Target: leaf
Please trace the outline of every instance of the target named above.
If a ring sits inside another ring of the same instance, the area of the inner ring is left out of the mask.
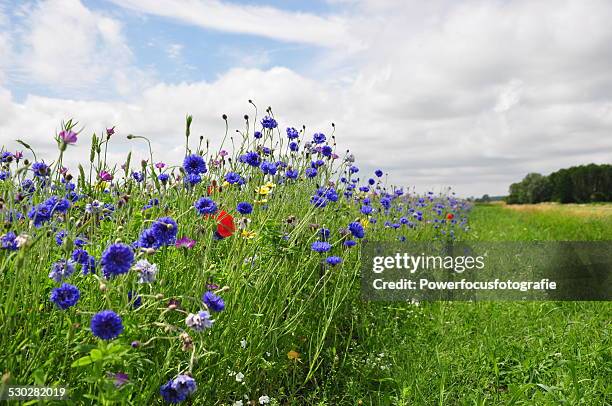
[[[86,366],[94,362],[90,356],[88,355],[78,359],[71,364],[71,368],[75,368],[79,367]]]

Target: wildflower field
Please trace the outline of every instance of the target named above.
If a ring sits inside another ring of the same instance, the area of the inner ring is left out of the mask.
[[[262,120],[245,118],[243,129],[215,144],[189,134],[192,118],[187,116],[184,132],[185,154],[182,162],[159,162],[151,149],[143,158],[129,155],[119,165],[105,160],[115,138],[127,136],[111,128],[89,138],[74,121],[63,122],[56,136],[58,155],[53,157],[38,156],[25,141],[19,141],[20,150],[2,148],[0,175],[2,233],[0,255],[2,384],[31,384],[66,387],[70,398],[57,404],[122,404],[145,405],[168,403],[245,405],[250,404],[314,404],[329,405],[384,404],[531,404],[538,401],[592,404],[609,403],[610,349],[609,326],[610,306],[606,303],[366,303],[359,297],[360,247],[364,240],[391,241],[554,239],[567,223],[576,231],[566,239],[611,239],[610,231],[601,218],[551,223],[500,207],[471,205],[449,193],[417,193],[387,184],[384,168],[365,174],[351,153],[336,143],[333,126],[326,133],[279,125],[270,109]],[[63,167],[74,143],[91,143],[91,155],[75,168]],[[135,142],[148,144],[146,137],[127,135]]]

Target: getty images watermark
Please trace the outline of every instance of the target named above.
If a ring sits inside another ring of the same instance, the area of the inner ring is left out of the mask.
[[[612,252],[612,242],[491,242],[469,243],[391,243],[367,242],[362,249],[361,291],[363,300],[399,301],[410,300],[611,300]]]

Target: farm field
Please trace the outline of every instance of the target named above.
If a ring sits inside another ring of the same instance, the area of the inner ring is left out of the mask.
[[[3,385],[34,384],[68,388],[69,398],[57,404],[152,404],[173,403],[245,405],[250,404],[340,405],[519,404],[605,404],[610,401],[610,304],[566,302],[498,303],[370,303],[359,300],[360,241],[431,241],[612,240],[611,218],[607,215],[583,216],[564,207],[544,210],[516,210],[498,205],[476,205],[446,194],[411,195],[386,183],[382,169],[358,179],[354,156],[337,156],[335,141],[318,132],[311,139],[291,127],[281,134],[273,117],[264,117],[261,132],[246,133],[235,151],[191,149],[187,122],[185,160],[179,165],[148,160],[133,164],[130,154],[121,167],[106,164],[106,150],[116,134],[110,128],[104,138],[93,137],[90,162],[73,172],[61,166],[63,156],[78,139],[69,122],[57,137],[59,157],[50,165],[33,155],[33,163],[17,153],[2,152],[2,219],[5,225],[0,254],[0,287],[4,293],[0,309]]]

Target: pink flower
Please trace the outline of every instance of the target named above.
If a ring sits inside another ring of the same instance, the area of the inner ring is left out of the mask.
[[[99,178],[103,181],[112,181],[113,179],[113,175],[108,172],[103,170],[104,171],[100,171],[99,176]]]
[[[114,126],[110,128],[108,128],[106,129],[106,133],[108,138],[109,138],[113,135],[115,134],[115,128]]]
[[[155,164],[155,166],[157,169],[161,169],[165,167],[166,165],[166,164],[162,162],[159,162]]]
[[[190,249],[194,247],[196,243],[196,241],[191,239],[187,237],[182,237],[176,241],[175,246],[181,248],[186,248]]]
[[[75,144],[77,141],[77,133],[74,132],[70,130],[64,130],[59,133],[59,138],[66,144]]]
[[[219,153],[220,156],[223,157],[227,156],[228,154],[228,152],[224,150],[221,150]]]

